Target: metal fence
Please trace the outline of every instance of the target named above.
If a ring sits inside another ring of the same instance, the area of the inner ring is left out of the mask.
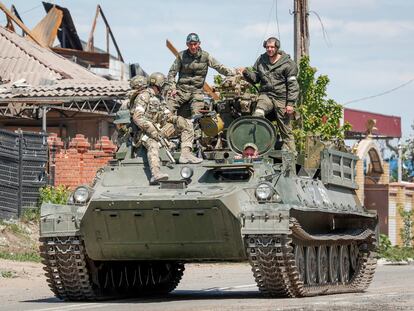
[[[47,183],[46,168],[48,157],[47,137],[45,134],[19,131],[20,132],[11,132],[0,129],[0,218],[8,218],[20,216],[24,208],[34,207],[37,206],[39,195],[39,188],[43,186]]]

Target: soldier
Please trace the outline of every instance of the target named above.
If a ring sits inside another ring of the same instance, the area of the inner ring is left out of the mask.
[[[113,122],[116,126],[117,131],[117,135],[116,140],[118,148],[120,148],[123,144],[127,144],[129,139],[130,139],[131,135],[130,127],[129,126],[131,121],[130,116],[130,114],[129,110],[121,110],[121,109],[116,113],[115,118]]]
[[[131,106],[131,112],[134,123],[143,131],[145,135],[142,140],[144,146],[147,150],[147,156],[151,172],[151,178],[150,183],[154,184],[160,181],[168,179],[168,175],[160,172],[159,143],[161,137],[168,138],[177,134],[181,134],[181,155],[179,159],[179,163],[199,163],[203,160],[192,155],[192,147],[194,136],[192,125],[185,119],[179,116],[175,116],[168,110],[164,101],[159,96],[165,82],[165,76],[161,73],[157,72],[150,75],[149,80],[149,87],[138,93]]]
[[[191,116],[198,115],[204,107],[203,87],[209,67],[213,68],[220,73],[226,76],[235,74],[235,70],[228,68],[221,64],[208,53],[200,48],[200,41],[199,36],[195,33],[191,33],[187,36],[186,43],[188,49],[180,52],[176,58],[169,71],[167,84],[170,94],[168,102],[170,109],[174,111],[178,110],[177,114],[189,118]],[[178,79],[175,83],[175,78],[178,72]]]
[[[274,37],[270,37],[263,43],[263,47],[266,49],[266,53],[262,54],[255,63],[251,72],[245,68],[239,68],[238,72],[243,74],[247,81],[253,84],[260,83],[260,91],[256,108],[252,116],[266,116],[273,111],[276,117],[276,122],[280,132],[281,137],[284,143],[284,148],[287,148],[294,152],[296,151],[290,120],[294,112],[294,107],[299,94],[299,85],[296,78],[298,71],[296,63],[290,59],[289,55],[279,49],[281,44],[278,39]]]
[[[131,89],[129,93],[128,94],[129,99],[128,106],[128,110],[132,106],[138,94],[143,90],[148,87],[148,78],[144,76],[140,75],[135,75],[130,81],[130,85]]]

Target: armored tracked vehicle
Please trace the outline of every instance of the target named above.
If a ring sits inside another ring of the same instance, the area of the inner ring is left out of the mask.
[[[298,297],[364,291],[372,280],[376,265],[375,252],[378,217],[361,206],[356,194],[355,169],[357,156],[317,142],[308,144],[307,152],[297,157],[289,151],[275,150],[276,134],[274,126],[267,119],[243,116],[234,120],[226,131],[227,149],[204,151],[205,161],[196,165],[172,164],[163,152],[160,156],[163,162],[162,171],[169,174],[169,180],[153,185],[149,184],[150,174],[144,149],[130,147],[127,152],[99,171],[91,187],[81,186],[75,189],[67,205],[43,204],[41,208],[41,252],[49,286],[57,297],[67,300],[92,300],[169,293],[179,284],[186,263],[210,261],[249,261],[259,290],[268,297]]]

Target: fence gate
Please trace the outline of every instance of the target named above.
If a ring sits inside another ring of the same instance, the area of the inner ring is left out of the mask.
[[[379,222],[379,230],[381,234],[389,235],[388,226],[389,226],[388,222],[389,212],[388,208],[389,202],[389,189],[388,184],[364,184],[364,206],[369,210],[376,210],[378,214]]]
[[[19,131],[15,132],[6,131],[0,129],[0,218],[8,218],[20,216],[24,208],[34,207],[37,205],[39,197],[39,188],[47,184],[46,167],[48,156],[47,136],[45,134]]]

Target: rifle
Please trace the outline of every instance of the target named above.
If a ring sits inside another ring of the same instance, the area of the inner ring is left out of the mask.
[[[154,124],[155,127],[159,135],[159,142],[162,148],[164,148],[168,158],[169,158],[170,162],[171,163],[175,164],[176,162],[172,154],[169,149],[169,146],[168,141],[164,136],[158,124]]]

